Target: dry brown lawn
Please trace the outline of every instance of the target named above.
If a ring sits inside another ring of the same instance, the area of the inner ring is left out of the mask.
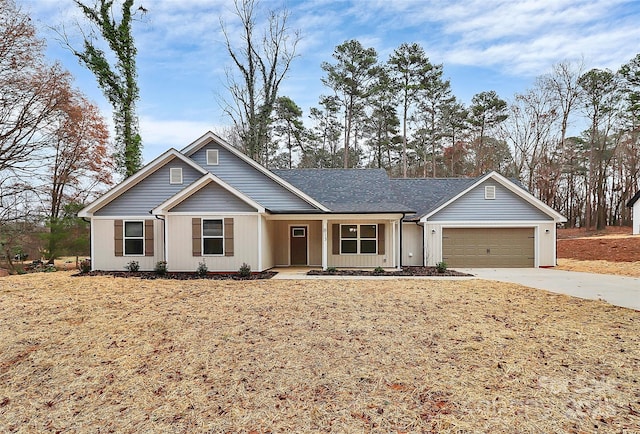
[[[199,432],[287,432],[594,433],[640,432],[640,312],[595,301],[583,300],[509,284],[476,280],[425,280],[187,281],[156,281],[102,277],[71,278],[68,272],[8,277],[0,280],[0,432],[186,433]]]
[[[592,273],[617,275],[633,277],[640,277],[640,261],[630,262],[614,262],[603,260],[580,260],[565,258],[558,258],[558,265],[555,269],[570,271],[587,272]]]

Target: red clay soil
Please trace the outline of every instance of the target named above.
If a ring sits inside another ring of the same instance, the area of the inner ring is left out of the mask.
[[[558,231],[557,253],[559,258],[568,258],[580,260],[604,260],[614,262],[631,262],[640,261],[640,237],[636,236],[631,236],[631,228],[627,227],[609,227],[605,230],[598,233],[592,232],[588,233],[583,229],[563,229]],[[606,235],[617,235],[629,235],[629,237],[620,237],[602,238]]]

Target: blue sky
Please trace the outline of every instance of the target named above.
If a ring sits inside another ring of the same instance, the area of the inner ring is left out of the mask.
[[[383,61],[403,42],[420,42],[433,64],[444,64],[445,77],[450,79],[454,94],[466,104],[479,92],[493,90],[506,100],[532,86],[536,76],[549,72],[553,64],[563,61],[584,61],[585,68],[608,68],[616,70],[640,52],[640,2],[620,0],[338,0],[262,0],[263,8],[278,8],[284,4],[290,9],[291,28],[300,30],[302,39],[298,46],[299,56],[294,62],[279,94],[289,96],[302,108],[306,118],[310,107],[317,106],[318,96],[331,92],[321,84],[323,61],[332,61],[331,54],[336,46],[349,39],[357,39],[366,47],[374,47]],[[225,96],[225,68],[231,66],[218,20],[223,18],[233,33],[232,0],[136,0],[149,11],[134,27],[138,53],[138,68],[141,97],[138,107],[145,162],[149,161],[170,147],[182,148],[208,130],[219,132],[231,122],[221,112],[218,99]],[[29,13],[48,45],[47,54],[50,60],[57,60],[76,77],[75,84],[98,105],[110,121],[110,109],[91,73],[78,64],[76,59],[56,41],[56,34],[48,27],[64,25],[70,35],[77,31],[73,23],[81,17],[71,0],[15,0],[23,11]]]

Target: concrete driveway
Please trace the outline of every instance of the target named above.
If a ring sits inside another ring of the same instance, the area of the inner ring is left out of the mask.
[[[587,299],[602,300],[614,305],[640,310],[640,278],[558,270],[553,269],[535,268],[493,269],[455,269],[472,274],[479,278],[520,284],[526,286]]]

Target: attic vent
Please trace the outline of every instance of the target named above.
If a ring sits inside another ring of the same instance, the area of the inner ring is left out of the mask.
[[[170,184],[182,184],[183,182],[182,172],[182,168],[170,168]]]
[[[208,165],[218,165],[218,150],[216,149],[210,149],[206,151],[207,166]]]
[[[485,199],[488,200],[494,200],[496,197],[495,190],[495,186],[485,186]]]

